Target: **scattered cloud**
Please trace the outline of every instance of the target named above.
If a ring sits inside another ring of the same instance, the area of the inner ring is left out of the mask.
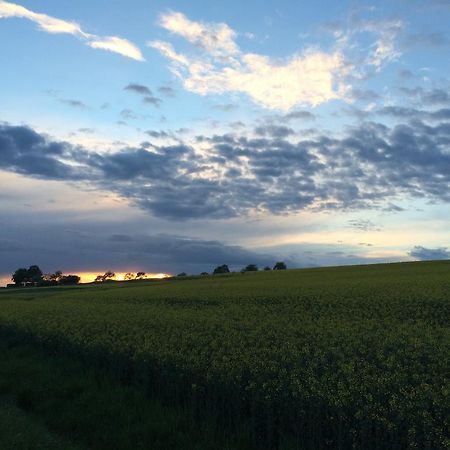
[[[54,34],[70,34],[82,40],[87,45],[93,48],[107,50],[138,61],[144,61],[144,58],[139,48],[129,40],[115,36],[99,36],[85,32],[77,22],[64,20],[43,14],[34,12],[20,5],[13,3],[4,1],[0,1],[0,18],[20,18],[29,20],[37,24],[42,31]]]
[[[152,91],[146,86],[141,84],[135,83],[129,83],[124,89],[142,96],[142,101],[147,104],[150,104],[158,108],[162,101],[161,99],[154,96]]]
[[[409,255],[417,259],[422,260],[441,260],[450,259],[450,251],[443,247],[437,248],[428,248],[421,246],[415,246],[409,253]]]

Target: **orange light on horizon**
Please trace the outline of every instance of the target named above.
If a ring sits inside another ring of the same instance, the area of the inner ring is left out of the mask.
[[[97,272],[77,272],[77,275],[80,276],[80,283],[86,283],[93,282],[99,274],[105,273],[105,271],[101,271]],[[171,276],[171,274],[161,273],[146,273],[144,279],[161,279],[166,278]],[[116,276],[111,279],[118,281],[124,281],[126,273],[133,273],[134,276],[137,273],[133,272],[115,272]]]

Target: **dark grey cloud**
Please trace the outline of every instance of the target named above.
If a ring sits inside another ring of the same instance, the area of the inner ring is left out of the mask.
[[[450,259],[450,251],[443,247],[439,248],[428,248],[421,246],[415,246],[409,253],[409,255],[417,259],[422,260],[441,260]]]
[[[159,107],[162,102],[162,100],[152,95],[150,96],[146,96],[142,99],[144,103],[152,105],[156,107]]]
[[[161,86],[157,89],[160,94],[165,96],[168,97],[172,98],[176,96],[176,92],[175,91],[172,87],[168,86]]]
[[[162,100],[154,95],[150,88],[144,85],[136,83],[130,83],[123,89],[132,92],[141,96],[144,103],[152,105],[158,108],[162,101]]]
[[[443,108],[436,110],[432,111],[420,110],[415,108],[400,106],[388,106],[377,110],[374,113],[378,115],[383,115],[395,117],[404,120],[413,119],[420,120],[441,121],[450,120],[450,108]]]
[[[145,133],[154,138],[169,138],[173,136],[169,133],[165,131],[159,130],[161,131],[153,130],[147,130]]]
[[[141,84],[135,83],[130,83],[123,89],[144,96],[152,96],[152,91],[146,86]]]
[[[309,111],[301,110],[295,110],[297,111],[292,111],[287,114],[283,116],[283,119],[287,121],[296,120],[313,120],[317,117],[314,114]]]
[[[57,142],[24,126],[0,125],[0,168],[40,178],[75,181],[113,192],[158,217],[179,220],[199,218],[226,218],[246,215],[252,211],[265,211],[275,214],[287,214],[304,209],[325,210],[356,210],[364,208],[396,210],[395,203],[400,198],[419,198],[445,202],[450,202],[450,123],[444,120],[432,126],[416,118],[411,121],[390,127],[379,123],[367,122],[348,129],[347,134],[339,138],[317,131],[310,139],[296,141],[293,137],[293,130],[282,125],[267,125],[262,128],[260,137],[249,137],[235,133],[197,137],[203,148],[202,153],[178,139],[176,145],[155,145],[147,141],[136,147],[123,146],[120,150],[103,153],[62,142]],[[149,130],[150,137],[164,137],[163,132]],[[437,116],[445,110],[439,110],[429,114]]]
[[[257,126],[254,131],[257,135],[264,136],[270,136],[274,138],[280,138],[282,139],[296,133],[292,128],[280,125],[268,124],[267,125]]]
[[[366,101],[374,101],[379,99],[381,96],[374,91],[369,89],[364,89],[366,90],[354,88],[351,92],[351,98],[355,100]]]
[[[422,105],[424,104],[428,106],[443,105],[450,105],[450,87],[446,89],[442,88],[437,88],[426,90],[419,86],[412,88],[404,87],[400,87],[398,90],[410,98],[416,101]]]
[[[68,105],[74,108],[83,109],[88,109],[88,106],[83,102],[79,100],[69,99],[59,99],[60,102],[64,104]]]

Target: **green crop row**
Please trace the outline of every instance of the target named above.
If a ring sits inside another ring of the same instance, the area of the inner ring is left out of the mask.
[[[46,348],[70,354],[94,365],[115,371],[123,384],[134,383],[144,386],[150,395],[185,407],[216,421],[217,427],[235,430],[244,424],[251,430],[255,446],[261,448],[406,449],[450,449],[449,421],[450,262],[436,262],[239,274],[181,281],[57,289],[33,289],[1,292],[0,297],[0,326]]]

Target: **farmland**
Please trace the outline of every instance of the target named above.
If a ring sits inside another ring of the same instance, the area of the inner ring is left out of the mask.
[[[76,287],[0,290],[0,326],[3,360],[0,381],[0,395],[15,415],[24,411],[34,420],[80,448],[180,448],[170,430],[181,429],[180,442],[192,442],[183,448],[336,449],[450,449],[449,427],[450,261],[276,271],[150,282],[112,283]],[[121,419],[101,422],[96,436],[95,423],[109,414],[98,415],[101,393],[91,387],[101,378],[111,408]],[[80,381],[69,397],[61,394],[50,409],[39,405],[51,394],[51,386],[68,384],[75,376]],[[84,396],[84,420],[61,423],[52,416],[51,409],[62,408],[68,416],[79,407],[78,399]],[[9,374],[13,371],[18,386],[26,378],[26,390],[19,391]],[[126,422],[121,435],[108,441],[108,425],[112,435]],[[144,423],[161,423],[149,434]],[[91,412],[85,399],[90,397],[93,405]],[[22,363],[17,361],[17,352],[23,355]],[[44,382],[52,373],[53,382]]]

